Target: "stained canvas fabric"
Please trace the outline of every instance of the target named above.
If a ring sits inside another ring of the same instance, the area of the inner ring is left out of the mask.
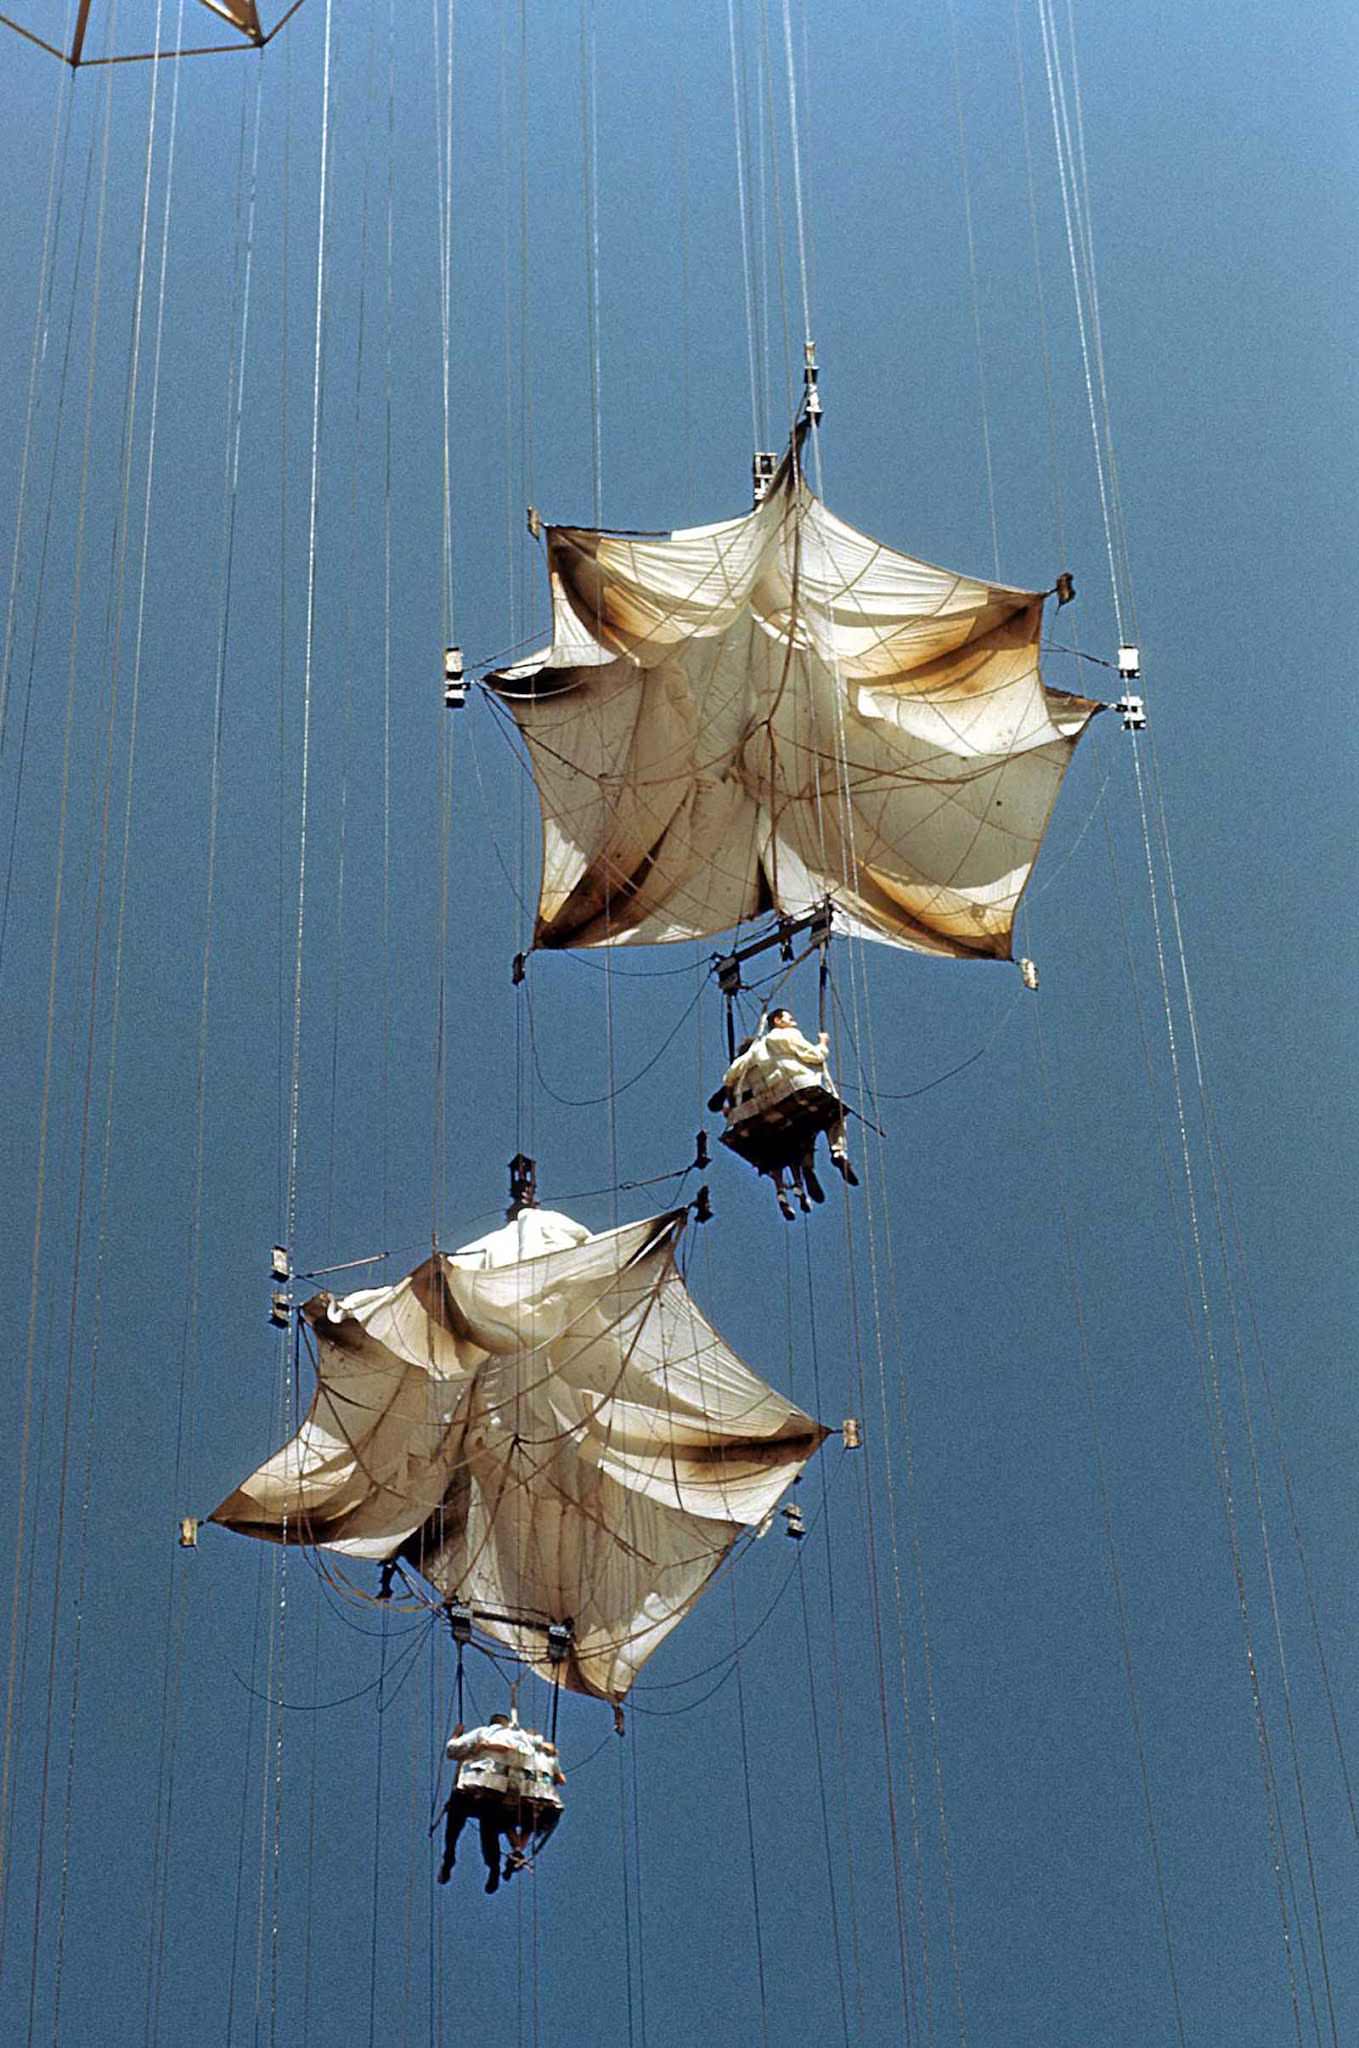
[[[393,1287],[310,1300],[301,1311],[316,1338],[317,1390],[302,1429],[219,1506],[212,1519],[250,1535],[321,1545],[354,1558],[408,1560],[443,1594],[478,1609],[478,1623],[547,1673],[546,1625],[570,1621],[574,1638],[561,1677],[573,1689],[621,1700],[645,1660],[689,1609],[739,1534],[765,1519],[826,1432],[759,1379],[727,1347],[690,1298],[675,1264],[684,1210],[561,1246],[565,1217],[518,1221],[460,1254],[437,1255]]]
[[[838,907],[837,928],[935,954],[1009,957],[1013,920],[1076,742],[1099,704],[1045,687],[1038,668],[1043,595],[979,581],[895,553],[841,522],[814,496],[790,459],[763,504],[741,519],[651,536],[561,527],[547,528],[554,640],[530,660],[485,678],[512,713],[527,744],[543,813],[543,865],[535,944],[545,947],[654,943],[709,936],[774,910],[800,916],[829,896]]]

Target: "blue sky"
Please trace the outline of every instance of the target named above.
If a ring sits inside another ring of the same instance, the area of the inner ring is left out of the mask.
[[[448,14],[311,0],[264,56],[80,73],[15,39],[0,86],[20,174],[7,209],[0,342],[0,531],[18,537],[0,788],[6,869],[0,1062],[10,1422],[3,2014],[6,2039],[650,2043],[718,2047],[788,2036],[1044,2047],[1344,2042],[1359,2021],[1354,1776],[1354,26],[1340,9],[1074,10],[1108,387],[1149,733],[1134,746],[1112,715],[1095,721],[1025,909],[1042,988],[1025,996],[1013,968],[910,959],[883,949],[838,958],[839,1060],[877,1070],[884,1139],[860,1135],[864,1188],[791,1231],[725,1157],[710,1172],[716,1220],[697,1235],[689,1279],[732,1344],[805,1405],[864,1417],[867,1450],[814,1463],[800,1549],[780,1533],[720,1582],[645,1673],[621,1744],[598,1703],[567,1699],[568,1818],[533,1880],[487,1902],[467,1870],[445,1893],[425,1835],[450,1712],[447,1647],[419,1617],[339,1602],[298,1556],[208,1530],[196,1555],[174,1544],[283,1434],[306,1387],[266,1323],[268,1247],[287,1227],[302,775],[307,774],[293,1247],[300,1268],[391,1252],[390,1274],[488,1227],[504,1200],[504,1161],[536,1152],[544,1194],[597,1228],[615,1182],[682,1168],[719,1066],[721,1021],[705,950],[536,961],[514,992],[535,882],[536,807],[489,705],[440,703],[444,614],[440,151]],[[597,443],[604,521],[657,529],[729,516],[745,504],[752,416],[727,7],[456,9],[448,298],[452,638],[487,658],[542,629],[542,563],[522,520],[530,498],[546,517],[591,520]],[[1080,602],[1048,622],[1058,647],[1108,660],[1118,644],[1055,165],[1037,7],[791,6],[811,321],[822,363],[824,492],[837,514],[892,546],[1044,588],[1070,568]],[[736,6],[761,436],[785,432],[801,279],[781,7]],[[1112,697],[1110,672],[1054,651],[1052,683]],[[328,145],[318,378],[316,298],[323,106]],[[594,83],[594,181],[585,176],[582,71]],[[616,1197],[622,1219],[669,1200],[669,1184]],[[468,1675],[481,1712],[505,1686],[482,1659]],[[122,0],[125,46],[156,12]]]

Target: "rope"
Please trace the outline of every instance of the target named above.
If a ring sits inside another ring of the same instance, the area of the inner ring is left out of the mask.
[[[1113,1598],[1148,1840],[1152,1862],[1176,2035],[1183,2048],[1186,2038],[1159,1832],[1156,1819],[1131,1638],[1093,1371],[1083,1293],[1077,1261],[1066,1178],[1060,1153],[1054,1146],[1057,1169],[1057,1196],[1081,1373],[1103,1531],[1105,1556]],[[1057,1130],[1057,1118],[1042,1027],[1041,1006],[1033,1006],[1041,1090],[1050,1134]]]
[[[30,1289],[18,1486],[18,1503],[3,1764],[0,1768],[0,1852],[7,1851],[12,1795],[10,1777],[15,1729],[14,1717],[26,1530],[33,1378],[38,1326],[52,1086],[55,1066],[57,984],[64,904],[78,644],[93,425],[93,405],[100,308],[110,112],[106,95],[104,113],[104,140],[89,321],[88,364],[68,648],[68,678],[55,871],[49,942],[49,964],[42,1081],[38,1123],[38,1154],[30,1267]],[[28,2035],[31,2042],[35,2023],[45,1855],[45,1824],[52,1732],[53,1641],[49,1656],[48,1705],[42,1752],[28,2011]],[[92,126],[86,169],[66,353],[62,373],[63,395],[75,314],[75,286],[78,281],[95,153],[96,129]],[[0,1855],[0,1908],[4,1907],[9,1857]]]
[[[1205,1356],[1205,1391],[1211,1444],[1225,1520],[1256,1731],[1281,1926],[1282,1944],[1296,2039],[1301,2043],[1301,2019],[1290,1922],[1282,1874],[1287,1845],[1283,1834],[1267,1724],[1264,1716],[1239,1537],[1202,1231],[1161,918],[1160,902],[1136,734],[1132,735],[1132,757],[1143,836],[1143,850],[1180,1147],[1181,1172],[1185,1188],[1197,1295],[1196,1304]]]
[[[993,546],[993,575],[1000,581],[1000,556],[995,485],[975,240],[956,8],[953,0],[948,0],[948,12],[958,150],[959,171],[968,259],[968,267],[988,508]]]
[[[739,1625],[735,1576],[729,1579],[731,1621],[733,1640],[733,1667],[735,1674],[749,1868],[754,1930],[761,2041],[769,2048],[768,2007],[759,1883],[759,1871],[755,1838],[747,1721],[739,1641]]]
[[[735,0],[727,0],[728,27],[736,165],[736,172],[752,425],[752,447],[759,447],[761,415],[756,365],[757,361],[756,317],[752,281],[751,238],[746,183],[743,95],[738,70]]]

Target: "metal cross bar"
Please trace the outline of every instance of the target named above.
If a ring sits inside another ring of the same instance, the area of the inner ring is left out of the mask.
[[[715,971],[722,994],[733,995],[742,987],[740,972],[742,963],[778,946],[784,960],[791,959],[794,938],[806,932],[813,946],[826,946],[833,932],[833,903],[827,898],[811,911],[796,918],[781,915],[773,931],[725,955],[714,956]]]

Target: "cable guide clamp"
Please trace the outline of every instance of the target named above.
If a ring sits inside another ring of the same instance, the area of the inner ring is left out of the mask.
[[[842,1424],[842,1433],[843,1445],[846,1450],[856,1450],[862,1447],[861,1425],[858,1417],[846,1415]]]
[[[547,1629],[547,1653],[549,1661],[554,1664],[559,1664],[565,1661],[569,1655],[574,1641],[574,1626],[573,1619],[569,1618],[562,1622],[550,1624]]]
[[[452,646],[444,649],[443,673],[444,706],[449,709],[461,708],[465,705],[467,693],[463,652],[460,647]]]
[[[451,1634],[455,1642],[461,1646],[471,1643],[473,1631],[473,1610],[459,1601],[450,1601],[447,1605],[446,1612]]]
[[[777,451],[756,450],[752,460],[752,509],[758,508],[765,500],[780,465],[781,457]]]
[[[781,1508],[780,1512],[786,1523],[786,1533],[791,1540],[800,1541],[805,1537],[806,1529],[801,1508],[795,1503],[788,1503]]]
[[[186,1549],[196,1549],[198,1545],[199,1518],[192,1516],[184,1516],[179,1519],[178,1539],[179,1547]]]
[[[527,955],[521,952],[514,956],[512,967],[512,985],[517,987],[523,984],[526,975]]]
[[[713,1211],[710,1198],[710,1192],[706,1183],[699,1188],[693,1204],[695,1223],[702,1224],[712,1220]]]
[[[1022,957],[1019,962],[1021,978],[1024,988],[1030,991],[1036,991],[1039,986],[1039,975],[1037,965],[1030,957]]]
[[[271,1250],[271,1259],[270,1272],[272,1280],[285,1283],[291,1278],[291,1272],[289,1255],[287,1247],[275,1244]]]
[[[277,1289],[270,1294],[269,1320],[272,1326],[282,1329],[289,1329],[292,1307],[291,1298],[285,1290]]]
[[[818,389],[819,367],[816,360],[815,343],[809,339],[804,343],[804,392],[803,409],[806,417],[813,425],[817,424],[822,416],[823,408]]]
[[[543,530],[543,524],[541,516],[536,507],[529,505],[526,510],[526,521],[528,533],[536,540],[540,538]]]
[[[1144,702],[1140,695],[1126,691],[1113,707],[1121,714],[1123,730],[1128,731],[1140,731],[1145,729],[1147,723]]]
[[[1053,593],[1057,598],[1059,609],[1075,599],[1076,589],[1072,573],[1067,570],[1058,574]]]

